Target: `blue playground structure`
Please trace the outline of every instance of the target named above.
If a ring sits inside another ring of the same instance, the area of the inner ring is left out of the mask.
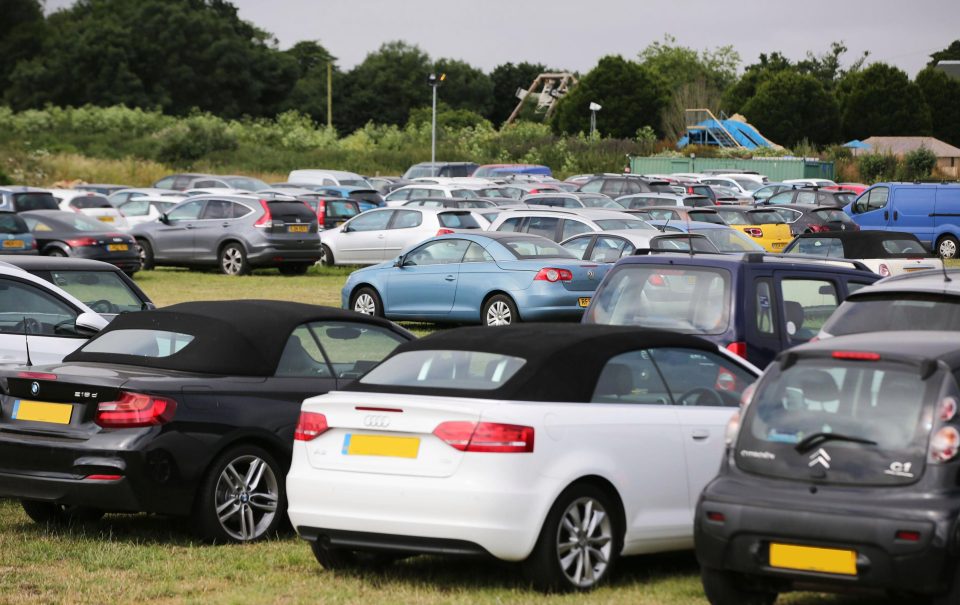
[[[723,113],[719,119],[708,109],[688,109],[686,112],[687,134],[678,141],[677,147],[682,148],[688,145],[708,145],[729,148],[756,149],[760,147],[779,147],[761,135],[757,129],[742,119],[728,119]]]

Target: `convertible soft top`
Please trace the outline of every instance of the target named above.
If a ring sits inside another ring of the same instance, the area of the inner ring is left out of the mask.
[[[717,352],[717,345],[699,337],[661,330],[653,330],[635,327],[588,324],[525,323],[495,328],[481,326],[458,328],[435,333],[423,338],[405,343],[396,348],[390,357],[411,351],[430,350],[450,350],[494,353],[522,358],[527,362],[516,374],[497,389],[485,391],[375,385],[355,382],[342,389],[348,391],[382,392],[525,401],[590,402],[598,378],[609,359],[622,353],[645,348],[674,347]]]
[[[861,230],[859,231],[834,231],[826,233],[814,233],[797,235],[797,239],[836,239],[841,242],[844,252],[844,258],[853,259],[904,258],[928,257],[932,256],[914,234],[909,233],[879,230]],[[882,244],[890,240],[909,240],[916,243],[917,251],[906,253],[892,253],[886,250]]]
[[[389,321],[335,308],[282,301],[262,300],[234,300],[224,301],[186,302],[155,310],[121,314],[91,341],[118,330],[160,330],[193,335],[194,339],[181,350],[166,357],[144,359],[140,356],[106,353],[86,353],[83,347],[65,357],[64,362],[91,362],[136,365],[179,371],[235,376],[270,376],[274,374],[290,334],[300,324],[316,321],[347,321],[367,323],[387,328],[399,333],[408,334]]]

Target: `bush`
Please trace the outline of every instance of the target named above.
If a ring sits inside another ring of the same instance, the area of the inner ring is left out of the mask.
[[[7,174],[0,168],[0,186],[10,185],[14,183]]]
[[[910,181],[917,181],[930,178],[937,163],[937,157],[932,151],[924,147],[905,153],[903,160],[903,180]]]
[[[859,156],[857,160],[857,165],[861,178],[868,183],[894,179],[897,173],[898,163],[896,157],[890,154],[869,154]]]
[[[238,145],[237,137],[223,120],[209,114],[195,114],[155,134],[158,144],[157,159],[162,162],[181,166],[188,165],[213,152],[237,149]]]

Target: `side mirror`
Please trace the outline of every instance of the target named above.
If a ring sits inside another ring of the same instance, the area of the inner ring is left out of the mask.
[[[78,335],[86,336],[90,337],[96,334],[108,325],[109,322],[97,313],[85,313],[80,314],[75,321],[76,331]]]
[[[162,213],[158,219],[161,223],[165,224],[169,224],[170,220],[167,214],[168,213]]]
[[[401,255],[395,258],[394,261],[393,266],[398,268],[402,268],[403,266],[404,261],[404,257],[405,256]]]
[[[351,231],[351,229],[349,225],[348,224],[344,224],[341,228],[341,232],[344,233],[352,232]]]

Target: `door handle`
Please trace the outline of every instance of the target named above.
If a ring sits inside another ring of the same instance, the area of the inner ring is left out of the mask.
[[[451,275],[447,275],[444,279],[449,282],[453,281],[457,278],[455,276]]]
[[[189,224],[185,226],[185,229],[194,229],[194,225],[190,224]]]
[[[380,234],[376,237],[379,239],[384,239],[385,236],[382,234]]]
[[[898,220],[898,211],[894,211],[893,214],[893,216],[894,220]]]
[[[703,440],[707,439],[710,435],[710,431],[706,429],[692,429],[691,435],[694,440]]]
[[[223,222],[222,225],[222,227],[226,227],[225,228],[230,226],[230,223],[228,222]]]
[[[884,219],[887,220],[889,219],[889,213],[888,211],[884,211]]]

